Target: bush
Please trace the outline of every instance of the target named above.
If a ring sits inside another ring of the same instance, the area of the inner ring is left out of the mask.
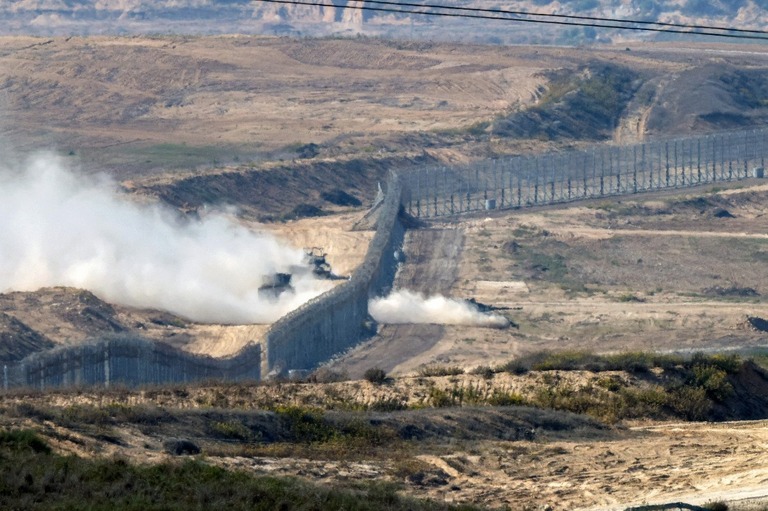
[[[455,399],[450,392],[440,389],[436,387],[431,387],[429,390],[428,401],[431,406],[437,408],[447,407],[454,406],[456,403]]]
[[[44,440],[39,437],[37,433],[31,430],[24,429],[22,430],[8,430],[0,431],[0,448],[9,449],[15,451],[31,451],[35,453],[50,453],[51,449]]]
[[[246,426],[243,423],[236,420],[231,420],[227,421],[219,421],[215,422],[210,426],[212,434],[221,438],[245,442],[251,442],[257,439],[260,435],[254,433]]]
[[[281,407],[276,410],[276,413],[281,420],[286,431],[289,432],[290,436],[293,441],[306,443],[319,442],[326,442],[338,437],[339,433],[336,429],[324,420],[324,414],[322,410],[291,406],[289,407]]]
[[[704,388],[696,387],[681,386],[670,390],[669,406],[678,415],[683,417],[688,420],[699,421],[706,419],[711,409],[711,403]]]
[[[697,365],[692,368],[692,375],[689,377],[688,384],[705,390],[708,396],[717,401],[723,401],[733,394],[734,390],[727,377],[727,373],[723,370],[711,365]]]
[[[672,370],[676,368],[690,369],[698,365],[710,365],[722,370],[729,374],[735,374],[741,367],[742,361],[737,355],[712,355],[694,354],[691,359],[686,361],[682,356],[671,354],[659,354],[644,352],[631,352],[607,355],[602,355],[581,351],[564,351],[559,353],[545,352],[539,352],[508,362],[499,369],[516,374],[524,374],[530,370],[547,371],[557,370],[566,371],[582,370],[595,372],[612,371],[624,371],[632,373],[640,373],[647,372],[654,368],[659,368],[665,370]]]
[[[418,374],[423,377],[432,377],[463,375],[465,372],[463,368],[456,366],[448,366],[436,364],[426,365],[419,367]]]
[[[481,375],[484,379],[493,379],[495,375],[496,371],[489,366],[478,366],[471,371],[471,374],[477,375]]]
[[[499,370],[505,372],[512,374],[519,375],[527,374],[531,369],[531,364],[523,360],[516,359],[505,363],[498,367]]]
[[[371,383],[380,385],[386,382],[387,378],[386,372],[382,369],[377,367],[366,369],[364,374],[364,378]]]
[[[407,409],[407,404],[399,398],[392,397],[394,398],[383,398],[376,401],[370,404],[369,409],[373,411],[383,412],[398,411]]]
[[[487,403],[492,406],[518,406],[527,404],[526,399],[518,393],[506,392],[495,390],[492,395],[487,398]]]
[[[733,354],[722,354],[706,355],[702,353],[695,353],[691,358],[689,364],[690,367],[694,367],[698,365],[709,365],[721,370],[728,374],[737,374],[743,365],[742,359],[737,355]]]
[[[333,383],[350,380],[346,371],[336,371],[325,367],[321,367],[316,370],[307,377],[307,381],[311,383]]]

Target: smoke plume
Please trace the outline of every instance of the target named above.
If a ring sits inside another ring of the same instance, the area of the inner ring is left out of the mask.
[[[115,194],[116,184],[104,176],[89,177],[68,169],[61,159],[51,155],[39,155],[29,160],[18,169],[0,169],[0,291],[30,291],[49,286],[70,286],[87,289],[109,302],[130,306],[163,309],[195,321],[221,323],[269,323],[327,289],[327,282],[317,280],[309,272],[291,282],[296,291],[282,293],[278,299],[270,300],[258,295],[263,276],[279,272],[290,272],[292,265],[305,265],[303,251],[287,246],[268,234],[254,232],[220,214],[212,214],[199,221],[181,221],[175,213],[164,207],[139,205]]]
[[[371,315],[377,322],[387,324],[430,324],[463,325],[496,328],[504,328],[509,326],[509,321],[501,315],[484,313],[479,310],[477,306],[462,300],[457,300],[438,295],[426,297],[421,294],[406,290],[398,290],[383,298],[375,298],[369,302],[369,311]]]

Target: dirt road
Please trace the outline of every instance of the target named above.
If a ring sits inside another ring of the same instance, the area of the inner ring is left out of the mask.
[[[462,230],[444,228],[411,230],[407,234],[404,249],[406,260],[397,273],[394,288],[421,292],[426,295],[437,294],[448,294],[454,283],[458,273],[458,266],[464,242],[464,235]],[[405,361],[412,359],[432,348],[444,335],[445,328],[439,325],[412,325],[382,325],[374,338],[356,348],[333,364],[334,368],[346,370],[351,377],[361,377],[367,368],[379,367],[389,372]]]
[[[707,423],[644,425],[633,427],[629,438],[610,441],[565,441],[546,444],[527,443],[497,444],[478,456],[463,452],[425,458],[436,466],[459,467],[451,472],[450,486],[430,490],[432,498],[489,503],[499,506],[506,504],[521,509],[527,505],[556,510],[620,510],[639,505],[678,502],[701,504],[714,501],[762,500],[767,496],[768,464],[763,454],[768,442],[768,432],[765,421],[712,424]]]

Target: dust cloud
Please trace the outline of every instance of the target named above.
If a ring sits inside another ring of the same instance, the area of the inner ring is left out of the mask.
[[[496,328],[506,328],[510,323],[506,318],[500,315],[481,312],[478,307],[466,301],[453,299],[438,295],[426,297],[422,294],[406,290],[397,290],[386,297],[372,299],[369,303],[369,311],[371,315],[377,322],[387,324],[429,324],[462,325]]]
[[[264,276],[305,266],[303,251],[284,244],[269,234],[255,232],[234,222],[223,213],[213,213],[198,221],[184,220],[171,210],[157,205],[139,205],[116,193],[118,185],[105,176],[87,176],[68,167],[62,158],[49,154],[35,156],[12,168],[0,168],[0,291],[31,291],[50,286],[70,286],[89,290],[104,300],[122,305],[166,310],[194,321],[233,324],[271,322],[327,289],[330,284],[315,278],[308,270],[292,280],[293,291],[281,293],[279,298],[268,299],[258,293]]]

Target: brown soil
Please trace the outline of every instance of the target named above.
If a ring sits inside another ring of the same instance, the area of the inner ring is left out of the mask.
[[[381,366],[400,374],[408,374],[429,363],[455,364],[467,368],[501,363],[517,355],[542,350],[583,350],[605,352],[633,350],[668,351],[746,350],[766,347],[764,335],[749,326],[747,316],[768,317],[763,297],[768,291],[768,281],[763,268],[768,242],[765,210],[766,186],[757,182],[726,190],[641,196],[614,202],[600,201],[544,210],[523,210],[434,225],[422,233],[412,232],[406,240],[406,261],[397,282],[402,287],[418,290],[434,281],[455,282],[446,294],[499,307],[517,327],[504,330],[452,326],[430,327],[429,337],[404,328],[401,342],[391,339],[386,326],[380,335],[333,364],[360,375],[368,367]],[[424,250],[445,250],[449,246],[458,251],[458,266],[438,257],[428,259],[417,256]],[[461,244],[434,248],[434,236],[450,228]],[[717,208],[726,208],[735,218],[720,218],[710,213]],[[409,282],[406,275],[432,275],[419,282]]]
[[[351,194],[366,204],[388,165],[446,162],[559,147],[558,141],[501,139],[476,124],[534,105],[541,97],[550,70],[576,68],[594,59],[626,65],[657,85],[629,105],[612,138],[623,141],[711,127],[718,119],[746,127],[764,118],[763,107],[746,104],[758,85],[737,96],[722,88],[721,71],[737,77],[736,68],[764,70],[764,48],[665,44],[589,48],[493,47],[446,44],[396,44],[375,40],[298,40],[262,37],[187,37],[0,39],[0,92],[4,142],[24,153],[54,146],[90,171],[107,170],[140,200],[162,199],[187,212],[199,212],[203,203],[231,204],[242,208],[249,219],[290,216],[295,206],[308,205],[346,214],[272,225],[299,246],[324,246],[337,273],[346,275],[358,264],[370,233],[351,232],[348,226],[361,211],[328,203],[321,196],[349,181]],[[504,312],[519,328],[492,330],[463,327],[384,327],[382,335],[334,366],[357,372],[375,364],[405,375],[433,362],[469,367],[502,363],[517,355],[543,349],[586,349],[595,351],[737,349],[765,346],[764,334],[747,327],[747,317],[768,317],[763,297],[767,294],[765,185],[743,189],[693,195],[681,192],[464,218],[409,234],[405,252],[411,256],[398,278],[400,285],[517,309]],[[432,450],[405,453],[420,459],[422,476],[405,479],[397,466],[399,453],[345,460],[290,455],[224,456],[218,462],[263,473],[298,475],[331,483],[374,477],[405,482],[407,493],[484,504],[561,509],[611,509],[650,502],[732,500],[766,495],[765,422],[709,424],[630,423],[630,430],[608,431],[587,423],[535,441],[469,434],[485,420],[494,424],[507,411],[437,410],[419,416],[420,424],[460,424]],[[74,343],[107,332],[134,332],[203,353],[225,356],[261,334],[263,326],[194,325],[159,311],[139,311],[107,304],[85,291],[58,288],[0,295],[2,340],[13,342],[2,353],[7,361],[56,344]],[[64,409],[91,401],[105,409],[121,399],[112,394],[92,398],[81,395],[7,396],[3,405],[2,424],[38,427],[63,451],[87,455],[122,455],[145,463],[163,459],[161,435],[127,420],[104,431],[99,416],[91,426],[54,424],[43,416],[15,419],[6,407],[45,399]],[[160,407],[181,407],[179,396],[200,397],[198,427],[174,432],[199,434],[201,442],[231,454],[204,429],[228,418],[215,410],[240,397],[232,387],[218,386],[196,395],[191,389],[172,389],[173,399],[150,398]],[[262,399],[323,400],[346,396],[336,385],[295,384]],[[505,389],[525,391],[548,383],[496,376]],[[423,402],[431,387],[417,378],[397,380]],[[365,381],[345,384],[355,396],[372,400],[374,388]],[[759,296],[723,296],[717,289],[753,289]],[[146,403],[152,389],[129,398],[129,404]],[[434,383],[449,389],[470,376]],[[236,407],[255,407],[246,395]],[[717,216],[722,208],[734,218]]]
[[[433,378],[398,378],[382,386],[363,381],[316,385],[286,383],[263,386],[240,385],[158,389],[131,392],[121,389],[92,393],[87,392],[7,395],[2,399],[2,425],[26,425],[40,430],[60,451],[86,456],[118,456],[145,463],[167,459],[162,446],[166,438],[185,438],[202,447],[206,461],[259,474],[299,476],[328,484],[342,484],[374,478],[402,483],[405,493],[448,501],[529,508],[547,505],[554,509],[622,509],[633,505],[683,501],[690,503],[766,498],[765,482],[768,470],[762,451],[768,439],[765,420],[716,423],[668,423],[636,422],[610,428],[589,418],[566,413],[520,407],[463,407],[431,408],[429,398],[438,389],[474,388],[487,396],[493,389],[531,395],[556,385],[577,389],[603,378],[614,378],[633,386],[644,386],[643,380],[624,373],[554,372],[517,376],[501,373],[491,379],[469,375]],[[353,444],[295,445],[295,432],[263,407],[285,410],[297,405],[306,409],[343,408],[325,415],[329,422],[396,432],[397,440],[359,452]],[[748,366],[733,379],[737,400],[751,401],[749,413],[767,413],[765,377]],[[394,397],[417,408],[400,412],[368,412],[362,416],[342,410],[356,404],[370,404]],[[256,440],[242,435],[257,429],[260,433]]]
[[[0,361],[7,362],[18,360],[31,353],[60,345],[76,344],[106,335],[137,335],[169,344],[191,352],[220,357],[234,354],[250,342],[261,340],[270,325],[230,325],[198,324],[164,311],[139,309],[109,304],[88,291],[61,287],[41,289],[35,292],[15,292],[0,294],[0,337],[2,344]],[[348,276],[363,259],[373,231],[352,231],[351,227],[363,213],[349,213],[344,215],[300,220],[277,225],[254,224],[255,229],[273,232],[291,245],[304,248],[318,247],[324,251],[333,272],[340,276]]]
[[[413,230],[406,233],[406,246],[410,248],[408,254],[408,262],[398,271],[394,284],[394,289],[408,289],[421,292],[425,295],[438,294],[448,294],[454,282],[463,243],[463,236],[461,230],[449,229]],[[329,365],[332,368],[340,368],[345,371],[352,377],[361,378],[367,369],[376,366],[390,373],[401,364],[419,357],[430,350],[444,335],[446,327],[439,325],[382,325],[376,338],[352,349]]]

